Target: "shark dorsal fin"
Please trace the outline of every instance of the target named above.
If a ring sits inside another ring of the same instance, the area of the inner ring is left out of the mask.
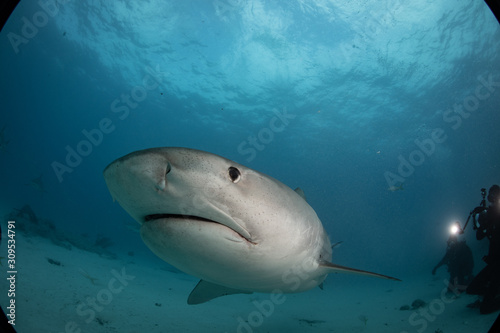
[[[251,294],[252,292],[235,289],[219,285],[209,282],[201,280],[192,291],[189,296],[187,302],[189,305],[200,304],[211,300],[215,298],[227,295],[236,294]]]
[[[300,196],[307,202],[307,201],[304,191],[299,187],[297,187],[294,191]]]

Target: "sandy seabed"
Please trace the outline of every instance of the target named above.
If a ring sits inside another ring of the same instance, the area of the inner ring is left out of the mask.
[[[260,332],[408,332],[456,333],[487,332],[499,313],[480,315],[478,310],[465,306],[477,300],[476,296],[445,294],[446,274],[434,277],[428,273],[398,282],[346,275],[332,275],[326,280],[324,290],[316,289],[299,294],[274,295],[268,294],[234,295],[222,297],[200,305],[187,305],[186,298],[199,280],[175,271],[152,254],[120,255],[114,260],[75,248],[68,249],[55,245],[45,238],[16,234],[15,328],[19,333],[30,332],[118,332],[122,333],[157,332],[235,332],[239,333]],[[3,258],[1,262],[0,301],[5,313],[10,300],[8,293],[9,286],[7,260]],[[421,309],[399,310],[402,305],[411,305],[415,299],[422,299],[427,305]],[[5,229],[1,247],[1,257],[7,257]]]

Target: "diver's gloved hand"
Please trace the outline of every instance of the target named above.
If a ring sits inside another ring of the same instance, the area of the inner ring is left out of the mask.
[[[486,207],[478,206],[479,207],[475,207],[472,212],[472,214],[477,214],[481,213],[485,210],[487,210]]]

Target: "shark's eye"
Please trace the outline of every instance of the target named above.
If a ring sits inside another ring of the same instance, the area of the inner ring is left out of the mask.
[[[170,163],[167,162],[166,170],[165,175],[166,175],[171,171],[171,167]]]
[[[233,183],[238,183],[241,177],[241,173],[240,172],[237,168],[233,167],[229,167],[228,172],[230,178]]]

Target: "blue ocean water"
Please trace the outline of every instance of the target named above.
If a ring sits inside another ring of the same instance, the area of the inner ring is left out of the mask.
[[[151,147],[174,146],[193,148],[215,153],[274,177],[292,188],[301,187],[333,241],[344,241],[334,252],[334,263],[370,270],[404,279],[430,271],[444,253],[450,223],[457,219],[463,224],[470,210],[481,201],[479,189],[500,182],[500,110],[500,31],[498,22],[482,1],[463,0],[455,1],[254,1],[232,0],[198,1],[44,1],[34,2],[21,1],[0,34],[1,102],[0,127],[4,144],[0,153],[0,201],[7,212],[28,204],[37,215],[51,220],[61,232],[112,238],[114,252],[124,252],[145,248],[137,234],[123,232],[131,218],[111,199],[101,172],[112,161],[132,151]],[[477,242],[471,229],[465,235],[476,257],[476,272],[487,249],[487,241]],[[29,184],[41,175],[44,189]],[[402,190],[388,190],[403,184]]]

